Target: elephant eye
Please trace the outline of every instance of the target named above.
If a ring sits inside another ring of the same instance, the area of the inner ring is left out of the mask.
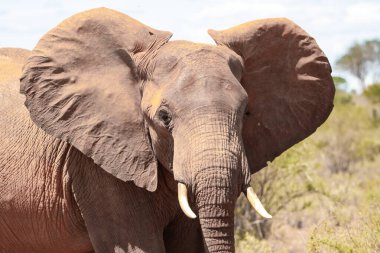
[[[165,126],[165,127],[169,127],[171,122],[171,117],[169,113],[166,109],[160,109],[158,115],[160,121],[162,121]]]

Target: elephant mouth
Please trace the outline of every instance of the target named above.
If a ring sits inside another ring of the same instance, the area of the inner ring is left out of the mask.
[[[178,199],[181,209],[188,218],[194,219],[197,217],[195,213],[192,210],[189,204],[188,199],[188,195],[186,185],[182,183],[178,183]],[[272,218],[272,217],[266,210],[251,186],[249,186],[244,192],[245,195],[252,206],[261,216],[268,219]]]

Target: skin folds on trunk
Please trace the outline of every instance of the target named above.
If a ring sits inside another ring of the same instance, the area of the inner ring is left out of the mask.
[[[242,169],[242,163],[244,154],[242,147],[239,124],[236,120],[235,113],[228,114],[223,117],[217,114],[211,115],[208,113],[207,117],[200,117],[192,124],[187,126],[186,135],[181,136],[186,139],[181,143],[186,143],[191,149],[174,144],[175,149],[174,153],[182,151],[182,162],[180,165],[178,160],[174,159],[174,173],[177,180],[185,183],[189,188],[189,195],[195,205],[194,211],[198,214],[206,246],[209,252],[235,252],[234,247],[234,209],[236,200],[242,189],[242,185],[245,184],[247,169]],[[182,166],[184,175],[177,173],[176,166]],[[190,182],[186,181],[187,178],[191,178]]]
[[[198,211],[201,226],[204,238],[209,252],[234,252],[234,209],[237,195],[233,188],[232,184],[237,184],[228,175],[231,168],[220,168],[217,167],[204,170],[198,175],[206,179],[198,183],[198,187],[196,190],[196,204]]]

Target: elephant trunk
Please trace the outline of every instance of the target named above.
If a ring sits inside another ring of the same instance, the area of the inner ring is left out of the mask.
[[[242,189],[242,145],[237,126],[230,126],[226,125],[224,120],[224,124],[217,122],[217,129],[211,125],[211,132],[205,135],[198,147],[198,152],[193,158],[192,163],[194,167],[193,183],[195,202],[198,211],[201,227],[207,248],[209,252],[234,252],[234,211],[235,203]]]
[[[198,211],[201,227],[207,248],[209,252],[235,252],[234,247],[234,209],[236,200],[238,195],[235,189],[237,184],[234,179],[230,176],[231,172],[231,168],[223,167],[215,167],[202,170],[198,175],[201,179],[197,182],[197,186],[195,192],[195,200]]]
[[[220,112],[213,114],[199,112],[197,120],[188,125],[184,131],[176,130],[174,140],[179,142],[174,142],[174,172],[176,180],[179,181],[179,193],[186,196],[186,190],[182,192],[181,188],[186,187],[191,191],[187,195],[192,199],[191,203],[195,205],[194,211],[198,214],[206,246],[209,253],[218,252],[235,252],[234,247],[234,209],[236,200],[242,190],[243,186],[247,184],[249,177],[248,168],[242,165],[245,158],[241,134],[240,122],[236,117],[236,113],[224,114],[222,117]],[[179,195],[181,207],[185,214],[191,218],[195,217],[187,204],[187,201]],[[186,146],[182,146],[185,142]]]

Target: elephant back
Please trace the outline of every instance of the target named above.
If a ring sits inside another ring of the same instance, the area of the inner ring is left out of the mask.
[[[21,74],[22,67],[24,63],[29,56],[31,52],[29,50],[18,48],[0,48],[0,83],[3,84],[13,80],[18,80]]]

